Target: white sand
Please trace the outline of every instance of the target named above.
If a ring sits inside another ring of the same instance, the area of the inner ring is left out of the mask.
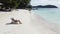
[[[60,34],[59,31],[60,33],[60,30],[57,29],[60,29],[56,24],[53,24],[49,23],[43,19],[43,18],[36,14],[32,12],[31,13],[27,10],[21,10],[23,9],[19,10],[14,10],[11,12],[0,12],[0,34],[56,34]],[[21,20],[22,24],[18,24],[14,25],[16,24],[6,25],[6,23],[10,23],[11,21],[10,17],[11,19],[12,17],[16,19],[17,19]]]

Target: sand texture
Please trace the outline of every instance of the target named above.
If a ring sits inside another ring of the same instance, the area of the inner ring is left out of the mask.
[[[60,33],[60,26],[56,25],[58,24],[51,23],[47,21],[40,16],[36,14],[33,12],[31,12],[27,10],[21,9],[17,9],[19,10],[12,10],[12,12],[0,12],[0,34],[60,34],[59,31]],[[6,25],[6,24],[11,22],[11,19],[9,18],[14,18],[19,20],[23,23],[21,24],[12,24]]]

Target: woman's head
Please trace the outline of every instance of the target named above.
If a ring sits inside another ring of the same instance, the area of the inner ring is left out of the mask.
[[[14,18],[11,18],[11,20],[14,20]]]

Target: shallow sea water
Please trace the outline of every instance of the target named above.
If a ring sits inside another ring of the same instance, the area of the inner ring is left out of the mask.
[[[60,9],[58,8],[40,8],[37,10],[31,10],[42,17],[47,21],[58,24],[60,24]]]

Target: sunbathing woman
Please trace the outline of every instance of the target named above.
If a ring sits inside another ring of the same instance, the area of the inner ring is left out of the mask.
[[[12,22],[9,24],[22,24],[20,20],[16,20],[13,18],[11,18]]]

